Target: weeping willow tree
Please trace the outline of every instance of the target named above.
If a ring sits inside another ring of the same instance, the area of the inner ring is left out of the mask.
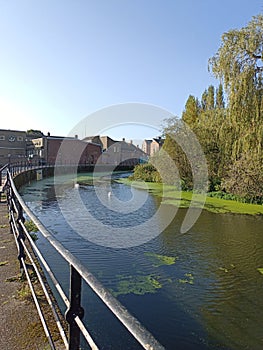
[[[228,102],[228,112],[226,121],[221,126],[223,135],[226,135],[225,131],[231,126],[231,135],[227,135],[232,139],[226,140],[232,148],[227,150],[230,154],[232,162],[238,161],[243,154],[256,149],[258,154],[262,154],[263,110],[263,88],[262,84],[263,64],[263,14],[252,18],[251,22],[245,27],[238,30],[232,30],[222,35],[222,43],[218,51],[209,61],[209,66],[213,73],[218,78],[224,83],[224,87],[227,94]]]
[[[225,158],[225,168],[227,171],[224,175],[223,187],[228,191],[257,201],[262,198],[263,186],[263,177],[262,173],[263,167],[263,86],[262,82],[263,68],[263,15],[259,15],[252,18],[248,25],[238,30],[231,30],[223,35],[221,45],[217,52],[209,61],[209,66],[215,76],[223,82],[228,101],[226,117],[220,128],[221,138],[225,140],[224,152]]]

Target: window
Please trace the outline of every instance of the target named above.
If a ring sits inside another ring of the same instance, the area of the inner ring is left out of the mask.
[[[23,136],[17,136],[17,141],[23,141]]]
[[[4,135],[0,135],[0,141],[4,141],[5,140],[5,136]]]

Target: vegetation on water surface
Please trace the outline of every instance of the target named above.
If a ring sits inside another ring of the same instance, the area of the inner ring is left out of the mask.
[[[186,103],[181,120],[177,117],[172,117],[166,120],[163,130],[165,140],[161,151],[150,159],[150,164],[137,166],[131,179],[171,184],[188,191],[193,189],[193,173],[201,170],[197,168],[194,170],[188,156],[175,140],[183,139],[185,131],[184,122],[188,125],[196,136],[205,155],[208,169],[209,191],[213,197],[219,196],[244,202],[258,204],[263,204],[263,64],[263,14],[252,18],[248,25],[240,29],[231,30],[223,34],[221,44],[217,52],[209,61],[209,69],[220,82],[219,87],[210,86],[205,90],[200,99],[190,95]],[[171,160],[175,164],[179,174],[171,170]],[[194,166],[198,166],[198,155],[197,155]],[[159,173],[164,174],[161,179]]]
[[[120,280],[117,286],[117,290],[111,292],[116,297],[120,295],[123,295],[132,293],[138,295],[143,295],[147,293],[155,293],[158,288],[159,290],[162,286],[160,282],[158,281],[158,277],[151,275],[144,276],[146,275],[130,276],[129,276],[122,275],[118,276]]]
[[[186,273],[185,272],[184,277],[185,278],[177,280],[180,282],[178,283],[186,284],[186,283],[190,284],[194,284],[194,278],[192,274],[193,273]]]
[[[145,255],[146,256],[150,259],[153,264],[154,267],[158,267],[164,265],[171,265],[175,264],[175,262],[178,258],[179,257],[174,257],[162,255],[156,254],[157,253],[146,252]]]
[[[139,181],[131,181],[128,179],[120,179],[117,181],[124,184],[133,186],[139,189],[146,190],[158,197],[162,197],[162,203],[165,204],[175,205],[181,208],[188,208],[190,204],[194,205],[199,208],[202,204],[204,195],[200,194],[195,194],[195,199],[194,204],[192,201],[193,193],[189,191],[178,191],[176,186],[169,185],[160,183],[146,183]],[[255,204],[244,203],[232,200],[228,200],[219,198],[206,196],[205,200],[204,209],[211,212],[220,213],[233,213],[242,214],[259,215],[263,215],[263,206]]]
[[[112,173],[106,172],[95,172],[82,174],[78,174],[76,180],[75,178],[75,183],[77,183],[81,185],[94,185],[94,181],[99,182],[97,183],[103,182],[107,182],[112,181],[112,180],[111,176],[114,174],[115,176],[117,173],[119,174],[126,173],[126,171],[120,171]]]

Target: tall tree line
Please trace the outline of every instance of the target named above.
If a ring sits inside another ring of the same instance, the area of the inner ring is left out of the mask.
[[[259,15],[252,18],[246,27],[229,31],[223,34],[221,45],[216,53],[209,61],[209,69],[220,82],[218,87],[210,86],[204,91],[200,99],[190,95],[186,103],[182,119],[190,127],[197,137],[206,156],[208,168],[210,191],[224,191],[238,196],[252,202],[263,202],[263,76],[263,15]],[[191,189],[192,183],[192,176],[187,157],[175,141],[173,136],[178,132],[178,118],[170,118],[166,123],[164,130],[166,137],[163,150],[171,155],[179,170],[182,181],[187,188]]]

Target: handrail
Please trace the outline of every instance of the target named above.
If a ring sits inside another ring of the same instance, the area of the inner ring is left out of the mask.
[[[3,178],[2,174],[5,169],[7,169],[8,165],[9,164],[6,164],[0,168],[0,201],[1,203],[3,189],[2,182],[3,182]]]
[[[164,350],[164,348],[153,336],[149,331],[145,329],[137,319],[129,313],[127,309],[107,290],[86,267],[57,240],[53,236],[27,206],[18,192],[13,181],[10,171],[7,171],[8,191],[8,201],[11,212],[14,207],[12,200],[18,207],[18,220],[17,218],[18,232],[25,230],[23,212],[30,218],[44,237],[50,243],[69,265],[71,273],[70,280],[70,300],[68,300],[55,278],[47,263],[37,248],[32,240],[30,242],[37,256],[46,268],[46,271],[50,276],[63,300],[68,308],[65,317],[69,325],[69,337],[68,350],[79,350],[80,332],[82,333],[92,349],[98,349],[81,320],[84,314],[84,310],[81,306],[81,284],[83,279],[89,286],[127,329],[140,344],[144,349],[151,350]],[[24,249],[22,244],[19,244],[19,256],[24,258]]]

